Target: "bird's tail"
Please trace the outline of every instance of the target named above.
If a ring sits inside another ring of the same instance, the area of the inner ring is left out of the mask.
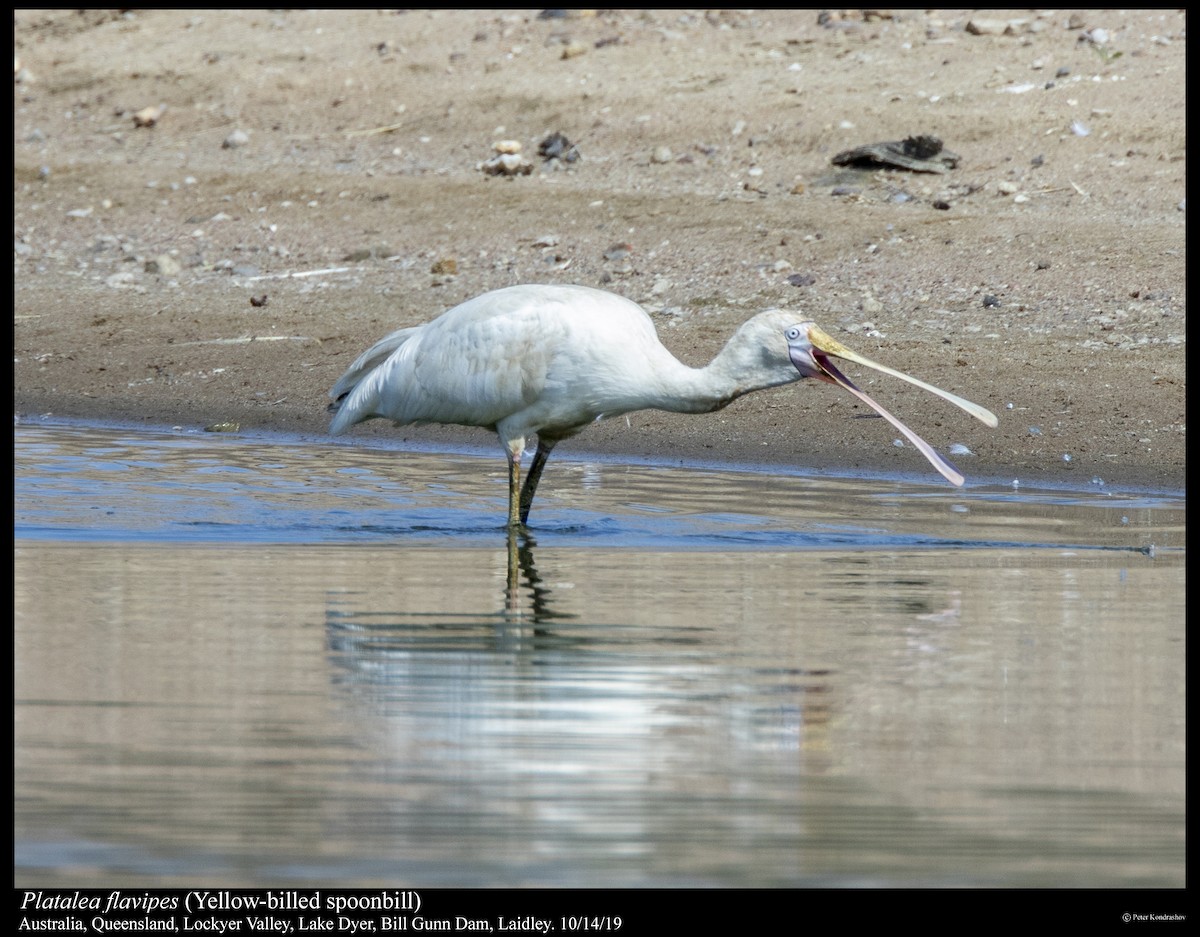
[[[373,414],[367,401],[357,401],[351,406],[343,406],[347,399],[368,375],[381,365],[417,331],[419,327],[411,327],[398,330],[388,335],[369,348],[357,358],[335,384],[328,395],[333,399],[327,410],[336,414],[329,432],[335,435],[354,424],[370,418]]]

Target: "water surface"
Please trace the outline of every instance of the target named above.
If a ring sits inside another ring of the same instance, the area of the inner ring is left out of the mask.
[[[44,424],[15,430],[15,878],[17,885],[638,886],[884,886],[1179,887],[1185,883],[1184,508],[1182,496],[1108,490],[1071,491],[745,472],[555,459],[533,512],[533,534],[510,543],[503,530],[507,473],[496,455]]]

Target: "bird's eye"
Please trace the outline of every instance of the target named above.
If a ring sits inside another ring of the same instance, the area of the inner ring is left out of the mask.
[[[800,336],[800,329],[793,327],[785,331],[785,337],[790,341],[797,340]]]

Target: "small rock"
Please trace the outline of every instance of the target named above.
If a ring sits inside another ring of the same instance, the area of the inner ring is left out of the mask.
[[[122,271],[111,275],[105,279],[105,285],[110,288],[122,288],[133,284],[136,278],[135,274],[129,271]]]
[[[478,166],[479,170],[488,175],[504,175],[508,176],[527,175],[533,172],[533,164],[518,153],[506,152],[500,152]]]
[[[539,155],[545,160],[562,159],[566,162],[571,163],[579,159],[579,154],[575,145],[562,133],[556,132],[543,139],[539,145],[538,150]]]
[[[222,147],[226,149],[235,149],[249,144],[249,137],[247,133],[239,129],[232,132],[223,140]]]
[[[456,275],[458,271],[457,266],[457,262],[455,258],[444,258],[435,262],[430,268],[430,272],[434,274],[447,275]]]
[[[583,9],[542,9],[536,18],[540,20],[561,19],[579,19],[595,17],[597,14],[597,10]]]
[[[519,141],[513,140],[502,140],[493,142],[492,147],[493,151],[498,154],[516,154],[520,153],[523,147]]]
[[[162,276],[176,276],[181,272],[182,266],[177,259],[168,254],[161,254],[145,262],[144,267],[145,272]]]
[[[133,114],[133,120],[136,127],[154,127],[162,117],[168,107],[164,104],[154,106],[149,106],[141,109]]]
[[[654,149],[651,155],[651,162],[658,164],[663,164],[671,162],[673,154],[670,148],[666,146],[659,146]]]
[[[1003,20],[977,18],[969,21],[965,28],[967,32],[973,35],[1004,35],[1009,28],[1008,22]]]
[[[574,40],[569,42],[565,45],[561,54],[561,58],[565,60],[584,55],[589,51],[589,45],[580,41]]]
[[[351,263],[394,256],[394,251],[387,245],[382,244],[364,248],[360,248],[347,253],[341,258],[341,262],[347,262]]]

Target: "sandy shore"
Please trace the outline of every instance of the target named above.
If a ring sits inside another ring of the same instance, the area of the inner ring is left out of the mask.
[[[559,18],[528,11],[169,11],[18,11],[14,92],[14,403],[16,414],[193,427],[236,422],[242,429],[324,434],[328,388],[361,350],[391,329],[423,321],[476,293],[521,282],[578,283],[613,290],[646,306],[666,346],[691,365],[711,358],[740,321],[768,307],[797,309],[856,350],[992,408],[1002,421],[991,431],[933,397],[889,378],[867,379],[872,394],[938,448],[967,447],[954,460],[969,478],[1182,490],[1185,470],[1186,206],[1185,16],[1181,11],[1057,12],[900,11],[866,19],[801,11],[631,11]],[[648,411],[596,426],[558,450],[565,456],[586,452],[926,475],[941,483],[917,452],[846,393],[810,382],[745,397],[718,414],[688,417]],[[834,166],[839,151],[914,134],[935,134],[959,159],[946,173]],[[491,444],[486,430],[391,428],[376,421],[361,434]],[[497,140],[517,140],[531,171],[507,177],[480,171]],[[578,160],[543,160],[538,145],[556,132],[576,143]]]

